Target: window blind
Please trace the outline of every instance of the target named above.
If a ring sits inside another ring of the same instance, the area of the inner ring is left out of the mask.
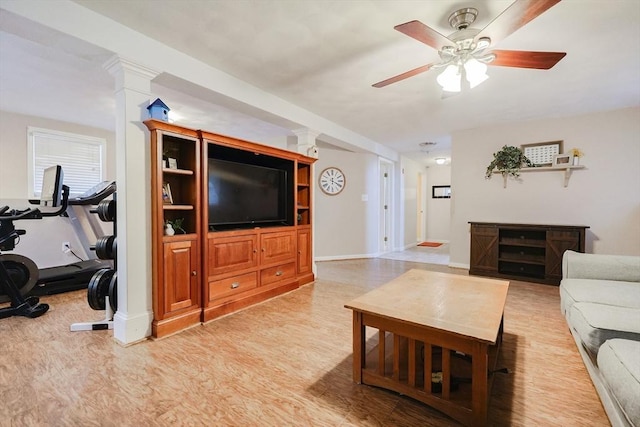
[[[77,196],[104,180],[104,151],[106,144],[106,139],[45,129],[28,127],[29,145],[29,185],[30,197],[39,198],[42,186],[43,172],[47,167],[58,165],[62,167],[64,175],[63,183],[70,188],[70,196]]]

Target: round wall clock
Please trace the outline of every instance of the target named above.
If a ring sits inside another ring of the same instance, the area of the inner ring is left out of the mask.
[[[337,195],[344,189],[346,182],[345,176],[341,170],[335,167],[328,167],[322,171],[319,177],[319,184],[321,189],[325,194],[330,195]]]

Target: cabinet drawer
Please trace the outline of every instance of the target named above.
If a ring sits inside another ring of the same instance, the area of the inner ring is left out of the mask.
[[[216,281],[209,282],[209,299],[211,301],[237,294],[253,289],[257,287],[257,272],[253,272],[237,276],[236,276]]]
[[[260,272],[261,278],[261,286],[269,285],[270,284],[291,279],[291,280],[295,279],[296,275],[295,266],[295,262],[291,262],[291,263],[280,265],[265,269]]]

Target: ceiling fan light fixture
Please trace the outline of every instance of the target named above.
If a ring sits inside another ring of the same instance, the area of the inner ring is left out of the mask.
[[[446,67],[444,71],[438,75],[437,80],[438,84],[442,87],[444,91],[451,92],[461,92],[461,76],[460,69],[458,65],[451,64]]]
[[[487,69],[487,65],[484,63],[479,61],[474,58],[470,58],[465,62],[464,67],[467,81],[469,82],[471,89],[477,86],[489,78],[489,77],[486,73]]]
[[[476,48],[477,50],[481,50],[485,49],[490,46],[491,42],[490,38],[486,37],[482,37],[480,38],[479,38],[476,44]]]

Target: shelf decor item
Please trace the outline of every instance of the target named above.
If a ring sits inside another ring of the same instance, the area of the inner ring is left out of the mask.
[[[577,167],[580,163],[580,158],[584,156],[584,154],[580,149],[576,148],[572,148],[569,152],[569,153],[572,157],[572,165]]]
[[[162,193],[163,204],[173,204],[173,199],[169,183],[164,183],[166,184],[163,184]]]
[[[176,218],[178,219],[170,220],[166,220],[165,223],[165,230],[169,231],[170,229],[172,234],[166,233],[168,235],[173,235],[177,232],[180,232],[182,234],[186,234],[186,230],[182,227],[183,221],[184,223],[184,218]]]
[[[520,173],[520,169],[525,166],[534,167],[534,163],[526,157],[521,149],[513,146],[509,146],[505,145],[497,152],[493,154],[494,158],[486,169],[485,179],[490,179],[495,169],[502,174],[505,179],[509,175],[517,178]]]
[[[175,235],[175,231],[171,223],[167,221],[167,222],[165,225],[165,235],[167,236],[171,236]]]
[[[525,156],[533,162],[537,166],[551,166],[553,162],[553,156],[562,153],[563,149],[563,141],[552,141],[550,142],[546,142],[522,145],[521,148]]]
[[[169,121],[168,116],[170,109],[163,101],[158,98],[153,102],[147,108],[149,112],[150,118],[155,119],[161,120],[167,122]]]
[[[564,167],[571,166],[572,164],[572,155],[570,154],[558,154],[553,156],[553,166],[556,167]]]

